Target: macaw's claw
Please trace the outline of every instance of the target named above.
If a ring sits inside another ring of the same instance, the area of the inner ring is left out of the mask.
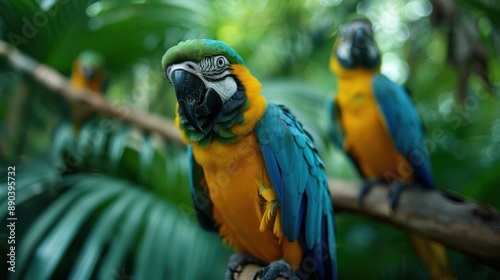
[[[245,252],[243,253],[236,253],[231,255],[229,259],[228,264],[225,275],[225,280],[234,280],[235,278],[235,274],[237,274],[241,273],[244,266],[248,264],[255,264],[261,266],[267,265],[265,263],[252,256],[251,254]]]
[[[397,208],[400,196],[402,192],[405,188],[412,187],[418,187],[413,183],[406,183],[402,181],[398,180],[397,180],[395,181],[394,181],[389,185],[388,198],[390,206],[390,210],[393,211]]]
[[[273,280],[280,276],[286,279],[294,280],[298,280],[300,279],[291,269],[289,264],[283,260],[279,260],[271,263],[268,265],[259,269],[254,276],[254,280],[260,279],[263,280]]]
[[[383,183],[383,180],[379,178],[372,178],[364,181],[359,194],[358,195],[358,205],[361,206],[363,205],[364,199],[373,187],[374,186],[378,184]]]

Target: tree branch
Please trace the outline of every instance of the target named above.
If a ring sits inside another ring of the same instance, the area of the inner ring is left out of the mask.
[[[360,183],[330,180],[330,191],[333,203],[337,212],[344,211],[361,214],[404,229],[411,230],[438,241],[450,248],[474,258],[500,272],[500,216],[496,210],[490,206],[482,205],[454,194],[431,190],[423,190],[411,188],[405,189],[401,194],[398,207],[394,212],[389,211],[387,196],[388,188],[384,186],[375,186],[365,199],[362,208],[357,204],[357,196],[361,187]],[[0,40],[0,57],[5,57],[16,68],[34,77],[37,81],[58,93],[71,102],[79,102],[105,115],[123,120],[145,130],[158,133],[168,139],[178,143],[183,143],[179,133],[172,122],[159,117],[140,112],[135,112],[125,108],[119,109],[111,105],[102,97],[87,90],[79,90],[71,87],[67,79],[49,67],[39,64]],[[249,270],[245,269],[242,275],[248,275]]]
[[[165,138],[176,143],[184,145],[180,133],[173,123],[173,122],[158,116],[132,110],[126,107],[117,107],[113,106],[103,98],[101,94],[93,94],[92,90],[84,89],[79,89],[72,87],[69,81],[62,75],[53,69],[37,62],[6,43],[0,40],[0,57],[5,57],[10,64],[15,68],[23,72],[32,76],[36,81],[62,96],[71,103],[75,103],[90,108],[95,111],[110,117],[116,118],[128,123],[132,124],[143,130],[157,133],[161,135]]]
[[[500,272],[500,215],[493,207],[479,204],[473,201],[452,193],[435,190],[426,190],[408,187],[401,194],[397,209],[393,212],[389,210],[388,198],[388,187],[380,185],[374,187],[366,198],[362,207],[358,205],[357,196],[361,188],[361,184],[336,180],[330,180],[330,192],[335,209],[361,214],[388,223],[401,228],[414,231],[435,240],[452,249],[474,258]]]

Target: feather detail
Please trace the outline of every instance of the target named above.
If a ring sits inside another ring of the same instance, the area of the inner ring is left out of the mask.
[[[259,230],[263,232],[269,224],[275,222],[276,213],[278,209],[279,205],[277,202],[276,194],[272,187],[268,187],[262,182],[257,182],[262,186],[259,191],[259,195],[264,199],[264,206],[263,204],[264,211],[261,222]]]
[[[267,203],[266,201],[264,208],[265,210],[263,214],[259,230],[262,232],[264,232],[266,228],[267,227],[273,222],[275,217],[276,217],[276,212],[277,208],[275,206],[275,202],[272,202],[268,201]]]
[[[279,244],[280,242],[281,244],[283,235],[281,219],[281,211],[278,207],[277,212],[275,218],[273,230],[273,234],[279,239]]]

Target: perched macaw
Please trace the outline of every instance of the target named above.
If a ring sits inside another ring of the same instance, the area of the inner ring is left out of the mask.
[[[422,124],[417,112],[404,88],[396,84],[380,73],[381,56],[375,41],[371,22],[363,17],[353,17],[342,25],[330,59],[330,68],[337,78],[338,92],[333,98],[329,112],[332,118],[330,134],[334,143],[346,152],[366,181],[359,196],[360,203],[375,182],[384,181],[390,184],[389,200],[394,211],[400,191],[406,183],[429,189],[435,188],[430,161],[423,145],[424,133]],[[445,246],[415,233],[407,233],[420,260],[432,279],[455,279],[449,264]]]
[[[218,231],[225,241],[234,246],[238,253],[231,256],[226,272],[226,279],[232,279],[242,266],[252,263],[264,266],[254,275],[263,279],[275,279],[278,275],[288,279],[305,278],[312,275],[321,279],[336,279],[336,252],[334,214],[322,162],[310,136],[287,108],[268,103],[261,93],[261,86],[258,80],[248,71],[239,55],[224,43],[214,40],[200,39],[184,41],[169,49],[162,58],[162,66],[168,79],[173,86],[177,99],[176,124],[188,145],[192,197],[199,222],[205,229]]]
[[[74,61],[72,66],[71,81],[72,86],[79,88],[85,88],[99,94],[103,94],[105,90],[105,59],[101,54],[95,51],[87,50],[81,52]],[[80,129],[82,124],[93,116],[94,112],[77,104],[70,104],[70,113],[73,123],[73,129],[75,133]]]

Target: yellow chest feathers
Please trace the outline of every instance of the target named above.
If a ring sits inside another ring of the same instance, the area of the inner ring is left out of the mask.
[[[338,88],[338,93],[336,98],[339,106],[342,108],[342,114],[352,115],[358,117],[362,117],[366,115],[372,115],[374,110],[377,110],[377,104],[373,94],[371,82],[373,76],[372,74],[362,72],[358,75],[350,76],[339,79]]]

